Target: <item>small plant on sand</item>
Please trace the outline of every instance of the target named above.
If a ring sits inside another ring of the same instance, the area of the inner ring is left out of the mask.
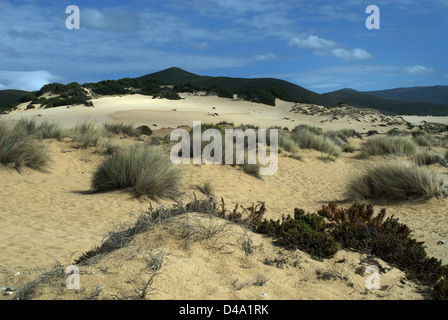
[[[384,137],[382,136],[373,138],[365,142],[362,146],[360,150],[360,157],[363,158],[374,155],[389,155],[393,154],[398,155],[404,155],[411,156],[415,154],[418,148],[417,144],[409,137],[393,136],[388,136]]]
[[[105,191],[119,189],[131,188],[136,196],[163,197],[174,199],[180,193],[181,175],[181,171],[171,163],[167,154],[159,147],[152,146],[147,144],[135,144],[119,150],[109,156],[99,165],[92,178],[91,184],[93,191]]]
[[[407,165],[396,163],[388,163],[369,168],[361,175],[353,179],[348,186],[346,193],[347,198],[351,200],[370,199],[380,199],[396,201],[406,199],[410,197],[422,197],[426,198],[439,197],[446,197],[447,193],[447,188],[443,179],[436,172],[425,167],[421,167],[417,165]]]
[[[197,185],[197,189],[202,193],[207,196],[212,197],[213,197],[214,193],[214,189],[212,184],[210,180],[207,180],[202,183],[203,184]]]
[[[46,149],[38,140],[35,134],[30,133],[23,127],[18,127],[0,120],[0,164],[7,165],[12,164],[16,170],[20,171],[22,167],[27,167],[38,170],[44,170],[48,162],[48,154]]]

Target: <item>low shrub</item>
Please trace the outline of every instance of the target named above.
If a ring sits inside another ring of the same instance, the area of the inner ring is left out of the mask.
[[[263,222],[254,222],[254,230],[259,233],[267,234],[278,239],[279,244],[286,247],[298,249],[306,252],[318,259],[332,257],[338,250],[338,246],[333,237],[326,232],[327,225],[323,217],[313,214],[305,213],[304,211],[296,208],[294,211],[294,217],[288,216],[276,221],[263,219]]]
[[[331,203],[318,211],[318,215],[327,219],[331,225],[331,234],[342,247],[376,256],[406,272],[407,276],[411,279],[432,287],[430,295],[432,299],[446,299],[448,295],[448,287],[447,282],[448,266],[442,265],[442,261],[434,258],[429,258],[424,248],[424,244],[411,237],[412,231],[407,225],[400,223],[398,218],[392,216],[385,218],[387,210],[383,209],[376,215],[374,214],[373,205],[368,205],[356,203],[347,209],[338,207],[336,203]]]

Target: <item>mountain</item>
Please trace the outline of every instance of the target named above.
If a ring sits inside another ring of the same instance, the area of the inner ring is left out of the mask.
[[[4,110],[8,110],[12,108],[20,102],[20,100],[24,95],[29,94],[29,92],[21,90],[0,90],[0,112]]]
[[[190,83],[198,86],[202,88],[206,88],[214,86],[219,86],[224,87],[233,93],[238,95],[242,90],[251,89],[276,88],[283,90],[294,98],[299,100],[308,101],[315,104],[329,106],[336,104],[332,99],[311,91],[299,86],[283,80],[272,78],[255,78],[251,79],[243,78],[200,76],[178,68],[173,67],[168,69],[136,78],[136,79],[141,81],[148,80],[158,80],[176,85]]]
[[[377,91],[373,91],[365,92],[381,98],[386,99],[407,101],[422,102],[426,102],[444,105],[448,105],[448,86],[430,86],[426,87],[417,87],[399,88]]]
[[[343,102],[359,108],[369,108],[376,109],[386,114],[405,115],[417,115],[424,116],[428,115],[439,116],[448,116],[448,105],[416,101],[412,101],[394,100],[382,98],[368,92],[361,92],[351,89],[344,89],[324,94],[324,95],[334,101]]]

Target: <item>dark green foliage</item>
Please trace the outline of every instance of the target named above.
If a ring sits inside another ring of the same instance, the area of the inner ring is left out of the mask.
[[[294,211],[294,217],[288,216],[276,221],[272,220],[264,220],[263,222],[255,224],[255,231],[261,233],[278,238],[279,244],[286,247],[295,248],[302,250],[317,258],[328,258],[333,256],[338,250],[338,246],[333,237],[326,231],[327,225],[323,217],[313,214],[305,213],[304,211],[296,208]]]
[[[373,205],[368,205],[355,203],[348,209],[338,208],[336,203],[331,203],[327,206],[323,206],[322,210],[318,211],[319,216],[324,217],[331,222],[331,234],[342,247],[374,255],[406,272],[411,279],[419,281],[425,285],[434,285],[432,295],[436,297],[446,297],[448,292],[446,280],[447,266],[442,265],[441,261],[434,258],[428,258],[422,243],[411,237],[412,230],[407,225],[400,223],[398,218],[392,216],[385,219],[386,210],[382,209],[379,214],[374,215]]]
[[[207,95],[216,95],[219,97],[232,99],[233,98],[233,94],[230,90],[225,87],[215,85],[208,88],[206,90]]]
[[[19,102],[23,103],[24,102],[32,101],[36,97],[34,92],[29,92],[31,93],[28,93],[22,96],[19,100]]]
[[[82,104],[87,106],[91,106],[92,104],[86,94],[82,86],[75,82],[66,85],[58,83],[54,83],[48,84],[42,87],[35,98],[29,103],[34,104],[40,104],[47,108],[51,108],[65,105]],[[47,98],[39,97],[46,93],[57,94],[57,97]]]
[[[242,90],[238,95],[238,98],[246,100],[252,102],[265,104],[273,106],[275,106],[275,97],[269,89],[244,89],[246,90]]]
[[[93,92],[98,94],[105,95],[113,95],[126,94],[130,93],[130,90],[124,84],[117,80],[104,80],[106,81],[101,81],[95,84],[92,89]]]
[[[162,88],[159,93],[155,94],[154,94],[153,98],[159,98],[171,100],[180,100],[181,98],[176,91],[170,88]]]
[[[191,83],[188,83],[184,84],[180,84],[174,85],[173,89],[177,92],[186,92],[193,93],[197,91],[200,91],[201,89],[199,86]]]

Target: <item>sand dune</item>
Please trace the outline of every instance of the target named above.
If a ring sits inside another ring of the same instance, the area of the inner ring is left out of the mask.
[[[174,236],[185,217],[181,216],[177,220],[149,233],[140,235],[132,246],[128,246],[112,254],[84,271],[82,278],[84,289],[77,292],[51,288],[43,289],[39,297],[45,299],[80,299],[91,293],[98,286],[102,287],[99,298],[112,298],[133,288],[125,283],[132,274],[136,276],[145,260],[143,256],[147,251],[154,252],[163,249],[166,257],[162,275],[154,280],[153,286],[158,289],[148,298],[155,299],[423,299],[416,284],[403,280],[404,273],[389,266],[390,270],[381,278],[387,291],[365,292],[365,275],[355,271],[361,266],[362,254],[342,251],[332,260],[319,262],[300,251],[287,251],[274,246],[271,240],[256,234],[251,234],[256,251],[247,257],[240,248],[244,230],[234,224],[226,227],[227,233],[211,246],[206,242],[197,242],[187,249],[182,247],[182,239]],[[51,140],[43,140],[51,155],[51,163],[48,174],[27,169],[21,173],[4,167],[0,168],[0,213],[0,282],[18,287],[58,261],[64,266],[68,266],[83,253],[100,244],[105,235],[121,223],[134,221],[150,205],[171,205],[172,201],[164,200],[135,199],[127,190],[102,193],[90,193],[90,180],[95,169],[104,157],[93,148],[83,150],[73,148],[70,143]],[[301,208],[309,212],[315,212],[330,201],[338,201],[343,205],[351,205],[344,198],[344,187],[353,176],[379,159],[359,160],[350,153],[344,153],[335,161],[324,161],[319,151],[303,150],[303,161],[280,156],[278,174],[257,179],[235,167],[215,165],[183,165],[185,199],[191,198],[193,193],[200,194],[195,186],[207,180],[211,181],[217,199],[224,198],[229,207],[237,203],[247,206],[258,201],[265,201],[267,208],[266,217],[276,219],[293,212],[294,208]],[[303,123],[330,129],[353,128],[362,132],[373,129],[387,130],[398,126],[373,127],[370,121],[361,122],[346,118],[333,121],[327,116],[297,114],[290,112],[292,104],[280,102],[278,108],[221,98],[184,95],[181,101],[156,100],[146,96],[131,95],[122,97],[105,97],[94,100],[95,108],[77,107],[62,107],[45,110],[16,111],[5,118],[12,120],[27,117],[61,122],[69,127],[86,118],[101,122],[116,120],[148,125],[153,129],[191,125],[193,120],[216,123],[222,121],[256,124],[262,127],[277,125],[290,128]],[[429,201],[410,201],[399,204],[376,204],[377,210],[384,207],[412,229],[416,238],[425,242],[428,254],[448,262],[447,245],[437,245],[438,241],[448,238],[447,202],[442,200],[434,199]],[[282,268],[262,263],[268,259],[274,260],[282,257],[289,262]],[[197,223],[208,224],[207,217],[192,215]],[[267,281],[262,286],[252,285],[258,276]],[[326,272],[334,273],[329,280],[318,275]],[[125,144],[136,142],[131,137],[119,140]],[[446,174],[446,168],[435,166],[441,173]],[[353,145],[360,145],[361,140],[353,139]]]

